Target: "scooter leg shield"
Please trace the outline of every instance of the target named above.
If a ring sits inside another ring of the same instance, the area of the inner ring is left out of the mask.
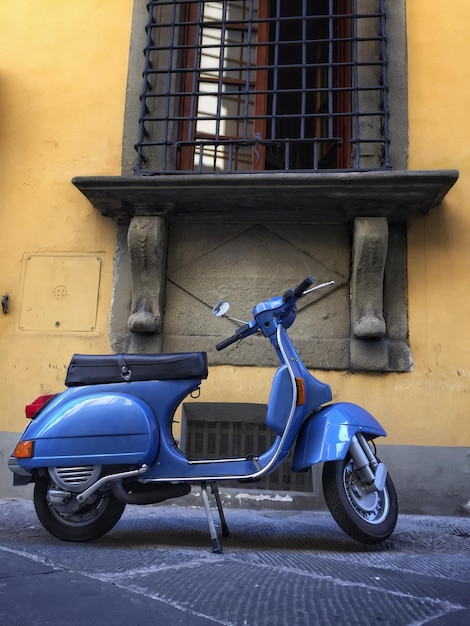
[[[302,471],[317,463],[344,459],[349,448],[352,437],[358,432],[375,437],[380,436],[386,436],[386,432],[375,418],[363,408],[355,404],[343,402],[329,405],[313,415],[304,423],[298,436],[292,464],[292,471]]]

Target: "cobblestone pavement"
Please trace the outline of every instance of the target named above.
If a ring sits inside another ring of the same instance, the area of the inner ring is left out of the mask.
[[[101,540],[86,544],[63,543],[49,535],[38,523],[31,502],[24,500],[0,500],[0,623],[13,626],[105,624],[121,625],[162,624],[249,626],[359,625],[383,624],[416,626],[422,624],[462,626],[470,623],[470,517],[400,516],[395,532],[385,544],[366,548],[346,537],[326,512],[230,509],[226,511],[231,537],[222,539],[224,554],[212,554],[203,508],[161,505],[148,507],[128,506],[119,524]]]

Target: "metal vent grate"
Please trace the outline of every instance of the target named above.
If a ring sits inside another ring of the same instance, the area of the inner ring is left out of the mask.
[[[182,448],[188,457],[195,459],[232,458],[253,454],[259,455],[270,447],[274,439],[274,435],[265,425],[266,405],[243,404],[192,403],[183,405]],[[243,489],[248,488],[278,490],[286,490],[312,492],[312,479],[311,472],[293,473],[291,469],[292,451],[279,469],[265,477],[259,482],[243,482]],[[229,485],[240,487],[240,483],[234,481]]]
[[[231,173],[261,171],[297,171],[382,169],[389,167],[388,99],[385,0],[229,0],[222,2],[203,0],[150,0],[148,4],[147,35],[137,150],[136,174],[191,172]]]

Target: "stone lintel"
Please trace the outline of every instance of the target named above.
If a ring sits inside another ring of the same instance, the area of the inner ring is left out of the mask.
[[[94,176],[76,177],[71,181],[89,200],[102,215],[112,218],[118,223],[129,223],[134,216],[162,216],[173,222],[289,223],[340,223],[351,222],[358,217],[385,217],[389,222],[404,222],[416,215],[427,213],[441,202],[458,178],[458,170],[392,171],[304,173],[197,174],[146,176]]]

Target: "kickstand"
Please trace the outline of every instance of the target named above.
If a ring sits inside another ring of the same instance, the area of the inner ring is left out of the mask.
[[[222,534],[223,537],[230,537],[230,532],[228,526],[226,522],[218,487],[216,483],[211,483],[211,490],[215,498],[221,524]]]
[[[207,484],[204,480],[201,484],[201,492],[203,500],[208,523],[213,550],[213,553],[221,554],[223,550],[218,538],[211,511],[207,490]],[[220,499],[220,496],[216,485],[212,482],[211,489],[215,497],[222,525],[222,532],[223,536],[228,536],[229,532],[224,516]]]

